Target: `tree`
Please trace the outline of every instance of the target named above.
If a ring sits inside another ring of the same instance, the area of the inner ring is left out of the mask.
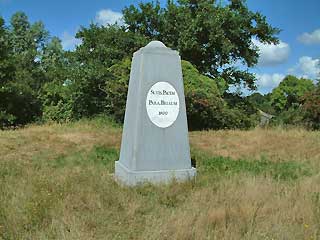
[[[263,111],[269,114],[275,114],[275,110],[274,109],[271,105],[270,99],[271,95],[270,93],[263,95],[259,93],[254,93],[247,97],[247,99],[255,108]]]
[[[74,118],[78,118],[86,116],[91,116],[106,111],[106,96],[105,87],[109,80],[112,81],[112,75],[109,68],[119,63],[125,58],[133,55],[131,54],[147,43],[145,37],[125,31],[123,27],[117,25],[99,26],[95,24],[91,24],[87,29],[83,27],[77,32],[76,37],[81,39],[82,43],[74,53],[67,53],[68,65],[71,70],[67,77],[72,83],[73,92],[71,96],[73,109],[73,114]]]
[[[12,59],[10,55],[11,53],[11,49],[9,41],[8,31],[5,25],[4,19],[0,16],[0,100],[1,98],[0,105],[0,128],[2,128],[10,125],[15,121],[15,117],[13,114],[9,113],[7,107],[6,109],[7,103],[6,101],[5,103],[5,97],[8,90],[6,85],[13,77],[14,67]]]
[[[0,86],[4,86],[2,85],[11,78],[12,78],[12,74],[11,74],[13,66],[10,57],[10,47],[9,43],[8,32],[4,24],[5,24],[4,20],[0,15]]]
[[[70,64],[70,59],[72,59],[71,54],[67,54],[62,47],[61,40],[54,36],[49,43],[44,47],[40,58],[41,68],[44,74],[45,79],[45,83],[41,89],[41,93],[40,95],[42,102],[42,119],[46,121],[66,122],[74,119],[74,102],[72,97],[74,93],[75,84],[67,77],[70,77],[74,65]]]
[[[43,23],[39,21],[32,24],[29,23],[28,18],[25,13],[21,12],[17,12],[11,17],[10,40],[12,45],[15,68],[16,74],[15,81],[20,83],[29,85],[34,91],[39,91],[41,87],[44,83],[43,72],[41,71],[39,59],[44,47],[47,43],[48,37],[48,31],[44,27]]]
[[[291,75],[287,75],[283,80],[272,92],[270,96],[270,105],[274,108],[276,117],[272,119],[272,123],[276,125],[295,125],[304,126],[305,124],[304,115],[305,117],[305,111],[303,107],[304,98],[303,97],[306,93],[312,91],[315,87],[312,80],[301,78],[300,79]]]
[[[309,127],[320,130],[320,84],[319,82],[317,86],[314,90],[307,93],[305,95],[303,98],[304,101],[303,106],[304,111],[305,109],[305,114],[304,119]]]
[[[131,61],[129,58],[125,58],[120,62],[114,65],[109,68],[110,76],[105,82],[104,92],[106,93],[105,100],[106,100],[105,111],[108,115],[112,116],[114,119],[120,123],[123,123],[125,111],[127,94],[128,90],[129,81],[131,65]]]
[[[1,70],[0,83],[0,124],[2,128],[10,125],[16,125],[25,124],[41,116],[41,103],[38,96],[45,79],[40,64],[39,57],[45,45],[48,34],[41,22],[30,24],[26,15],[22,12],[18,12],[11,17],[10,26],[5,29],[3,19],[0,20],[0,39],[1,43],[0,48],[0,66]]]
[[[290,75],[287,75],[283,80],[279,85],[279,86],[274,89],[273,89],[270,100],[272,105],[278,113],[279,113],[292,107],[299,106],[302,102],[302,98],[305,93],[310,91],[314,89],[315,87],[312,80],[308,79],[300,78],[300,79],[294,76]]]
[[[61,85],[67,79],[68,71],[69,73],[68,66],[69,62],[66,54],[63,49],[60,38],[54,37],[43,47],[43,48],[42,52],[39,58],[40,63],[40,67],[43,72],[45,79],[42,81],[47,82],[58,81]]]
[[[125,30],[125,28],[117,25],[99,26],[95,24],[91,24],[87,29],[83,27],[77,32],[76,37],[82,40],[82,44],[77,47],[75,55],[78,61],[85,65],[85,64],[92,63],[97,64],[104,68],[107,67],[107,68],[121,61],[126,57],[131,57],[133,53],[148,43],[145,37],[138,34],[134,34]]]
[[[221,77],[229,84],[235,84],[247,86],[251,89],[255,89],[255,79],[254,75],[248,72],[248,69],[241,69],[236,67],[236,63],[240,62],[248,68],[254,66],[257,62],[259,56],[257,47],[253,45],[252,39],[255,38],[265,43],[277,43],[278,39],[274,35],[278,33],[279,29],[271,27],[266,21],[265,17],[259,13],[250,11],[245,4],[245,0],[231,0],[227,5],[222,5],[213,0],[177,0],[179,1],[168,0],[166,8],[161,8],[159,1],[148,3],[140,3],[139,7],[131,6],[124,8],[123,12],[125,24],[130,32],[142,34],[150,40],[153,39],[160,40],[170,47],[178,50],[184,60],[188,61],[195,65],[200,72],[212,78]]]

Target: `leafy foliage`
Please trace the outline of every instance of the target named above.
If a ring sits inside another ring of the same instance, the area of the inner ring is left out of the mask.
[[[3,18],[0,21],[0,37],[1,45],[0,56],[1,60],[0,65],[1,70],[0,79],[0,110],[1,114],[0,123],[0,127],[5,127],[12,124],[16,125],[25,124],[40,117],[41,113],[41,103],[38,97],[39,92],[45,80],[40,64],[37,60],[42,51],[47,39],[47,32],[41,22],[30,24],[26,15],[22,12],[18,12],[11,17],[11,26],[5,30]]]
[[[1,88],[0,91],[1,100],[0,105],[0,109],[5,109],[1,111],[4,113],[0,119],[0,123],[2,128],[12,125],[12,124],[17,125],[23,125],[32,121],[36,120],[39,115],[41,114],[40,110],[41,104],[39,100],[32,89],[27,85],[20,83],[10,82],[6,84],[6,86]]]
[[[311,128],[316,129],[320,129],[320,85],[318,82],[318,86],[312,91],[307,93],[304,97],[304,101],[303,108],[305,112],[305,114],[304,119]]]
[[[248,128],[254,126],[254,122],[250,119],[257,112],[246,113],[239,106],[231,108],[228,102],[222,98],[222,94],[217,85],[216,82],[223,83],[224,79],[221,78],[214,81],[208,77],[201,75],[195,67],[190,63],[186,61],[182,61],[183,76],[184,80],[186,103],[188,122],[189,127],[191,130],[212,129]]]
[[[301,78],[300,79],[294,76],[288,75],[283,80],[279,85],[279,86],[272,91],[271,98],[270,100],[272,105],[278,113],[284,110],[287,110],[295,105],[298,105],[302,103],[302,98],[305,93],[314,89],[314,85],[312,81],[312,80]]]
[[[272,121],[274,125],[295,125],[306,126],[305,116],[306,112],[302,106],[304,101],[303,96],[314,89],[315,87],[311,79],[298,78],[294,76],[288,75],[283,80],[279,85],[279,86],[274,89],[270,95],[270,104],[273,108],[276,115],[277,115]]]
[[[251,104],[257,109],[259,109],[263,111],[264,112],[271,114],[275,114],[275,110],[274,109],[271,105],[270,99],[271,95],[270,93],[268,94],[263,95],[259,93],[254,93],[247,97],[247,99],[250,103]]]
[[[266,43],[277,43],[278,29],[271,27],[266,21],[265,17],[248,9],[244,0],[231,0],[223,5],[211,0],[183,0],[173,1],[169,0],[165,8],[161,7],[159,2],[140,3],[138,7],[131,5],[123,10],[125,24],[101,26],[96,24],[81,28],[75,36],[83,42],[73,51],[63,51],[60,38],[50,37],[42,22],[30,23],[25,13],[19,11],[13,15],[8,26],[0,16],[0,128],[21,125],[38,120],[64,122],[106,113],[119,123],[123,122],[131,63],[130,59],[133,53],[153,39],[161,40],[171,48],[179,50],[183,60],[182,64],[189,128],[193,130],[204,129],[238,128],[247,129],[257,124],[257,109],[276,115],[275,124],[302,124],[319,129],[319,91],[315,89],[311,80],[287,76],[281,84],[270,94],[264,96],[257,94],[247,97],[227,91],[231,85],[245,86],[251,89],[255,88],[255,78],[247,69],[257,64],[258,50],[252,43],[252,37]],[[240,61],[245,66],[240,69],[235,67]]]
[[[221,97],[221,94],[218,89],[216,83],[209,78],[200,74],[196,68],[190,63],[185,61],[182,61],[183,76],[184,82],[185,93],[188,123],[190,129],[199,129],[203,128],[205,129],[216,126],[214,124],[221,125],[220,121],[217,122],[219,115],[215,114],[225,108],[225,103]]]
[[[72,97],[71,99],[72,93],[72,88],[69,86],[57,83],[58,82],[51,82],[46,84],[43,88],[42,92],[43,106],[43,120],[47,121],[66,122],[70,121],[70,120],[74,119],[73,104]]]
[[[274,35],[278,33],[278,29],[272,27],[266,22],[266,18],[258,12],[253,12],[248,9],[243,0],[232,0],[224,6],[213,0],[181,0],[175,1],[169,0],[165,8],[162,9],[159,2],[140,3],[138,8],[132,5],[123,9],[124,20],[127,25],[127,29],[131,32],[141,34],[145,36],[149,39],[154,39],[162,41],[170,47],[178,50],[184,60],[191,62],[201,73],[213,77],[223,77],[228,84],[243,84],[251,89],[255,89],[255,76],[246,70],[241,70],[234,65],[239,61],[248,67],[254,66],[257,62],[259,56],[257,47],[252,44],[252,38],[256,38],[263,42],[270,43],[277,43],[277,39]]]
[[[131,61],[128,59],[124,59],[121,63],[116,64],[109,68],[111,75],[110,79],[107,80],[105,85],[106,101],[106,113],[114,117],[115,120],[121,123],[123,123],[125,111],[127,95],[128,90],[129,78],[131,66]]]
[[[82,40],[82,44],[77,48],[75,55],[76,59],[83,64],[93,63],[105,68],[108,68],[115,64],[119,62],[126,57],[130,56],[136,51],[147,44],[146,38],[138,34],[134,34],[130,32],[126,32],[124,28],[117,25],[101,26],[91,24],[89,28],[82,27],[76,35],[76,37]]]

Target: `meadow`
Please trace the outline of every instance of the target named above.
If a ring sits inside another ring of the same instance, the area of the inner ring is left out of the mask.
[[[101,117],[93,120],[82,120],[74,123],[62,124],[30,125],[21,129],[0,131],[0,240],[31,239],[73,239],[77,240],[102,239],[308,239],[320,239],[320,132],[297,129],[285,129],[281,128],[265,129],[257,128],[249,131],[231,130],[190,132],[191,155],[196,162],[198,176],[194,180],[183,183],[173,182],[167,185],[154,186],[147,184],[131,188],[121,186],[113,180],[114,161],[118,159],[121,139],[121,127]]]

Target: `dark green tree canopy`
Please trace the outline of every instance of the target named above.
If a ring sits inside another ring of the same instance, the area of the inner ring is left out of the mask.
[[[0,100],[0,128],[4,126],[24,124],[34,120],[41,115],[41,103],[39,100],[38,95],[44,83],[45,78],[43,72],[40,61],[44,46],[47,44],[48,34],[41,22],[30,23],[25,13],[21,12],[17,12],[11,17],[10,26],[4,26],[4,21],[0,17]]]
[[[11,49],[9,41],[8,31],[5,25],[4,19],[0,16],[0,88],[5,82],[9,81],[12,77],[13,68],[12,59],[10,56],[11,52]]]
[[[182,66],[189,127],[194,130],[205,129],[240,128],[245,129],[257,125],[257,108],[275,115],[275,124],[297,124],[306,125],[315,129],[319,127],[319,87],[314,91],[315,86],[311,80],[287,76],[273,92],[264,96],[257,94],[247,97],[227,91],[231,84],[239,86],[243,85],[252,89],[255,87],[255,78],[247,69],[257,64],[259,50],[251,43],[254,38],[266,43],[277,43],[275,35],[278,31],[267,23],[265,17],[248,9],[244,0],[215,1],[211,0],[169,0],[165,8],[157,2],[141,3],[138,7],[130,6],[124,9],[124,24],[102,26],[95,24],[80,29],[76,36],[83,42],[73,51],[64,51],[59,38],[51,37],[41,22],[29,22],[28,17],[22,12],[15,13],[8,24],[0,16],[0,128],[23,125],[38,120],[64,122],[103,113],[123,123],[132,54],[153,39],[162,40],[167,46],[178,50],[182,56]]]
[[[145,37],[134,33],[125,31],[124,27],[116,25],[103,26],[99,26],[95,24],[91,24],[88,28],[82,27],[75,36],[82,40],[82,44],[76,49],[76,54],[77,60],[85,64],[90,62],[101,65],[105,67],[110,67],[115,64],[119,62],[127,56],[131,56],[133,52],[137,50],[148,43]]]
[[[131,5],[123,10],[125,24],[130,32],[142,34],[149,39],[156,39],[161,41],[170,47],[178,50],[181,54],[182,58],[189,61],[197,67],[201,73],[213,77],[222,76],[228,84],[242,84],[251,89],[255,88],[255,78],[246,68],[254,66],[257,62],[259,56],[257,47],[253,45],[252,39],[255,38],[265,43],[277,43],[278,39],[274,36],[279,32],[279,29],[273,27],[268,24],[265,17],[259,13],[250,11],[247,7],[244,0],[231,0],[227,5],[222,5],[214,0],[177,0],[179,1],[168,0],[166,7],[163,9],[158,1],[149,3],[140,3],[138,7]],[[240,69],[235,66],[240,62],[243,64],[245,69]]]

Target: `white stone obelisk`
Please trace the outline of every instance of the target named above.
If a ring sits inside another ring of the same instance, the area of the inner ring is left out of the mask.
[[[196,169],[191,166],[190,152],[187,123],[184,91],[180,56],[177,51],[174,51],[168,48],[162,43],[158,41],[152,41],[146,46],[135,52],[133,57],[127,99],[120,155],[120,159],[115,164],[115,178],[126,185],[134,185],[145,182],[158,183],[165,183],[170,181],[174,178],[179,181],[186,180],[193,178],[196,174]]]

